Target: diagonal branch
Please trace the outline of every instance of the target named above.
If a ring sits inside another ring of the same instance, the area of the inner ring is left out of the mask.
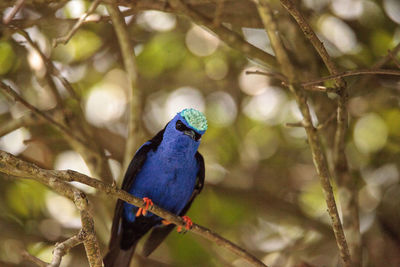
[[[214,32],[229,46],[242,52],[246,55],[253,59],[260,60],[262,64],[266,64],[269,68],[273,69],[277,69],[277,62],[275,57],[260,49],[254,46],[247,42],[238,34],[221,25],[216,26],[213,21],[206,18],[192,9],[180,0],[168,0],[169,4],[173,7],[173,9],[184,14],[192,19],[196,23],[201,24],[212,30]]]
[[[343,218],[349,238],[350,250],[353,257],[353,266],[362,266],[361,235],[359,227],[358,202],[358,191],[356,187],[355,178],[350,173],[345,150],[345,141],[348,124],[347,99],[347,87],[345,82],[340,75],[334,78],[336,87],[338,90],[339,97],[337,101],[337,124],[334,141],[333,152],[333,156],[334,170],[339,186],[341,190],[347,192],[341,196],[350,196],[345,199],[341,198]],[[327,52],[323,44],[319,39],[307,21],[299,10],[295,5],[292,0],[280,0],[281,3],[296,21],[306,37],[312,44],[324,62],[331,75],[337,75],[339,72],[335,64]],[[344,264],[350,264],[350,255],[346,248],[342,247],[341,253],[344,260],[349,256],[349,263]]]
[[[295,98],[303,117],[303,121],[302,124],[306,131],[315,166],[320,179],[321,185],[324,193],[329,215],[330,215],[333,229],[338,247],[345,266],[351,266],[351,260],[341,221],[338,212],[335,199],[330,181],[330,175],[326,158],[323,152],[321,143],[316,128],[313,126],[307,99],[301,87],[293,83],[297,78],[294,67],[287,53],[279,34],[277,25],[273,17],[273,13],[267,0],[259,0],[257,5],[259,13],[271,42],[271,44],[274,50],[284,75],[288,77],[290,91],[294,94]]]
[[[53,257],[51,263],[47,266],[50,267],[56,267],[60,266],[61,260],[64,255],[66,255],[71,248],[76,246],[83,242],[84,238],[83,232],[81,230],[79,233],[60,243],[57,243],[53,251]]]
[[[16,101],[20,102],[23,105],[30,110],[39,117],[47,121],[57,129],[69,137],[86,146],[85,142],[78,137],[76,136],[68,129],[63,125],[56,121],[50,116],[29,103],[17,93],[9,86],[3,82],[0,82],[0,89],[2,89],[4,93]]]
[[[132,195],[123,190],[119,189],[114,186],[108,185],[101,181],[71,170],[64,171],[48,170],[42,169],[31,163],[21,160],[14,156],[4,151],[0,151],[0,172],[23,178],[33,179],[51,187],[56,191],[75,201],[78,207],[88,205],[84,203],[87,198],[81,197],[79,201],[80,194],[83,196],[81,192],[65,182],[76,181],[88,185],[100,191],[134,205],[138,207],[145,207],[145,201]],[[265,267],[266,265],[259,260],[244,249],[219,235],[211,230],[197,224],[193,224],[193,226],[189,231],[199,235],[215,243],[219,246],[223,247],[255,266]],[[182,218],[171,213],[155,205],[149,207],[149,211],[170,222],[183,227],[186,225]],[[97,249],[92,251],[97,253]],[[88,231],[94,234],[94,231]],[[85,240],[89,239],[86,236]],[[83,226],[87,224],[82,223]]]
[[[87,12],[82,15],[72,28],[68,33],[68,34],[62,37],[57,38],[53,40],[53,45],[55,48],[58,44],[62,43],[63,44],[67,44],[72,37],[78,30],[82,25],[88,17],[89,15],[93,13],[99,4],[100,4],[101,0],[95,0],[91,5],[87,11]]]

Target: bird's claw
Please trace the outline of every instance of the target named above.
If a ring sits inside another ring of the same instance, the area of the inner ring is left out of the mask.
[[[190,230],[192,228],[193,224],[192,220],[187,216],[182,216],[182,218],[185,223],[185,231]],[[178,226],[177,231],[179,234],[182,230],[182,226]]]
[[[145,216],[147,213],[148,208],[151,206],[153,206],[153,203],[151,199],[146,197],[144,197],[143,200],[145,203],[145,207],[143,208],[140,207],[137,212],[136,215],[136,217],[139,217],[141,215]]]

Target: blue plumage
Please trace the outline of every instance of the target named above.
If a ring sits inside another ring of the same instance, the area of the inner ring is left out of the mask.
[[[180,216],[186,213],[194,199],[201,190],[204,182],[204,163],[203,158],[197,150],[200,144],[200,140],[207,128],[207,121],[202,113],[193,109],[185,109],[179,113],[152,139],[147,142],[137,151],[126,172],[122,188],[137,197],[151,199],[154,204]],[[110,250],[104,259],[105,266],[128,266],[138,240],[150,230],[153,229],[144,246],[143,254],[147,256],[161,243],[174,227],[174,225],[161,225],[161,218],[149,212],[145,215],[139,208],[128,203],[118,200],[115,211],[109,246]]]

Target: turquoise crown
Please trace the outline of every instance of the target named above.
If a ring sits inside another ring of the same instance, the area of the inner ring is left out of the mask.
[[[179,113],[186,121],[191,127],[198,131],[206,131],[208,127],[207,120],[203,113],[195,109],[191,108],[187,109],[184,109]]]

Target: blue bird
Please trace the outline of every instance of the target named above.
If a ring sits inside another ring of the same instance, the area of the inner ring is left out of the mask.
[[[180,112],[155,136],[140,147],[129,165],[122,184],[122,189],[137,197],[142,198],[147,203],[145,208],[139,208],[121,200],[117,201],[112,227],[108,253],[104,259],[105,267],[128,267],[138,242],[148,231],[152,230],[149,237],[144,244],[143,255],[147,256],[151,254],[173,229],[175,225],[169,224],[156,215],[146,211],[149,206],[154,204],[177,215],[182,216],[186,223],[186,228],[190,228],[192,223],[189,217],[185,216],[193,201],[203,188],[205,172],[203,156],[197,151],[202,136],[207,129],[207,121],[203,113],[194,109],[185,109]]]

